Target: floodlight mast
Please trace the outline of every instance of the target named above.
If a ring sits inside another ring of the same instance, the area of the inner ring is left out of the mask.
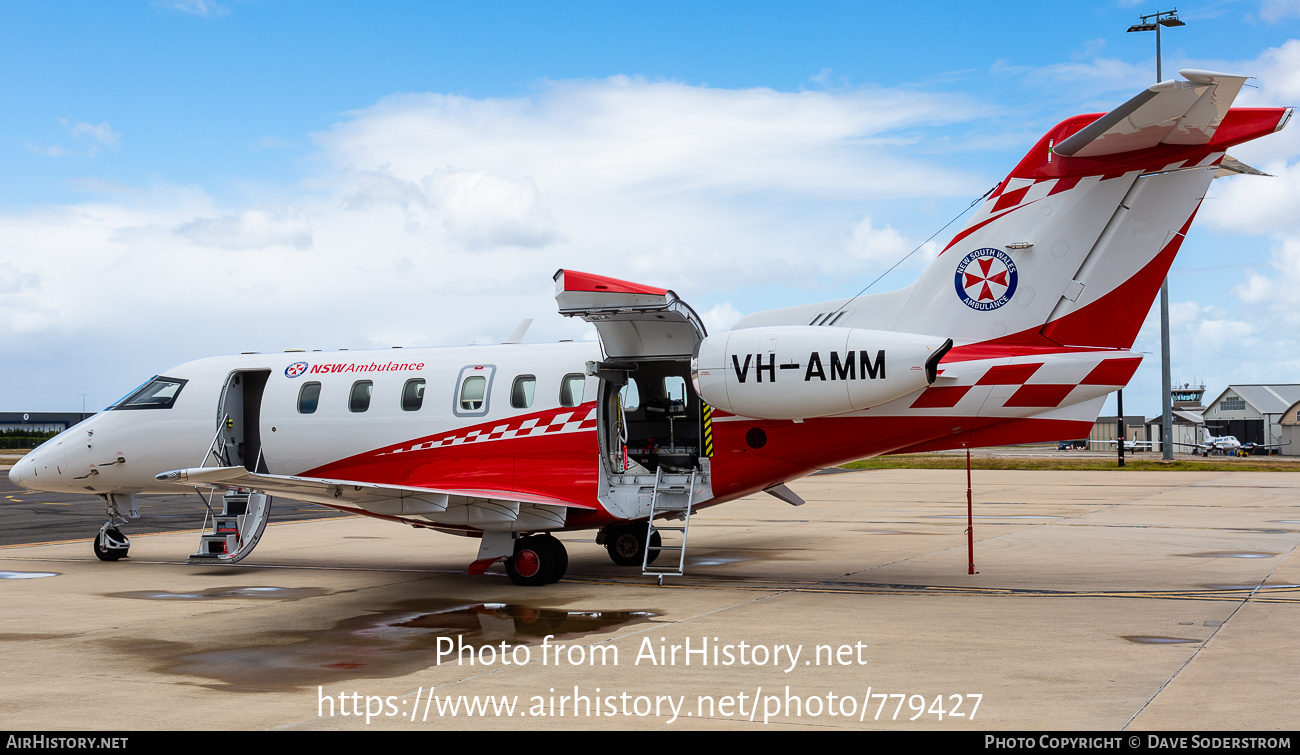
[[[1161,443],[1163,460],[1169,461],[1173,460],[1172,428],[1171,369],[1170,351],[1168,275],[1161,284],[1160,302],[1162,377],[1161,385],[1162,397]],[[1176,27],[1186,25],[1178,17],[1176,9],[1140,16],[1141,22],[1128,28],[1126,32],[1156,31],[1156,79],[1158,84],[1162,79],[1161,60],[1161,26]]]

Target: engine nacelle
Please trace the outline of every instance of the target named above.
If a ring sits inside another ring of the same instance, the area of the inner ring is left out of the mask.
[[[737,330],[707,337],[699,342],[692,360],[693,384],[698,395],[710,405],[737,415],[765,419],[800,419],[834,415],[871,408],[924,388],[935,380],[938,362],[951,347],[951,340],[931,336],[875,330],[814,326],[775,326]]]

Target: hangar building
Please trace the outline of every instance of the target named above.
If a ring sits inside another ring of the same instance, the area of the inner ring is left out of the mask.
[[[1233,435],[1242,443],[1276,444],[1284,442],[1282,421],[1288,410],[1300,400],[1300,384],[1277,384],[1273,385],[1231,385],[1207,405],[1203,415],[1206,432],[1215,435]]]

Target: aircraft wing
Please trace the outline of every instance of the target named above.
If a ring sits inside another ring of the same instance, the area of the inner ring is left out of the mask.
[[[436,524],[463,525],[487,529],[547,529],[563,526],[566,508],[595,509],[595,504],[582,504],[552,497],[518,491],[494,490],[437,489],[318,478],[253,473],[242,467],[208,467],[176,470],[159,474],[156,479],[181,485],[219,489],[244,488],[332,507],[359,509],[372,514],[400,517],[418,517]]]
[[[1154,147],[1161,144],[1176,145],[1194,145],[1209,143],[1247,77],[1190,69],[1179,71],[1186,81],[1169,80],[1155,84],[1055,146],[1052,151],[1063,156],[1087,158],[1100,157]]]

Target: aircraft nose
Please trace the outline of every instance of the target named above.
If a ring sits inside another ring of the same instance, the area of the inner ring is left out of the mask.
[[[31,461],[25,456],[15,463],[11,469],[8,476],[11,482],[20,487],[25,488],[24,480],[30,478],[30,473]]]

